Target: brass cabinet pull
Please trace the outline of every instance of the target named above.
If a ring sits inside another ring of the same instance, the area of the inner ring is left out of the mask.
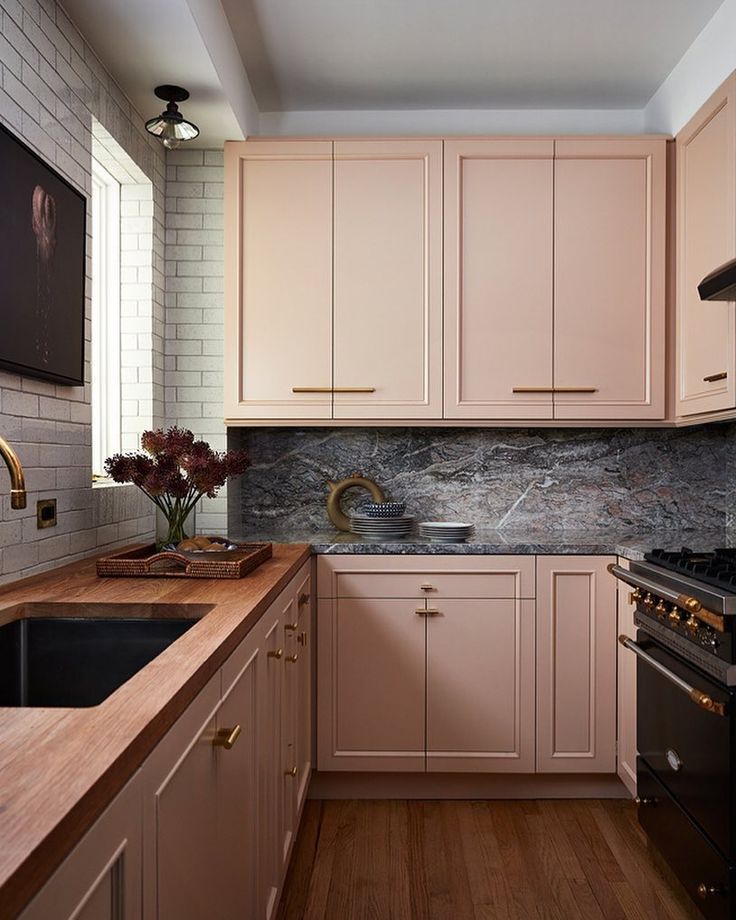
[[[440,615],[441,611],[435,608],[415,608],[415,614],[423,616],[429,616]]]
[[[297,630],[299,625],[298,622],[296,623],[288,623],[284,625],[284,630],[286,631],[293,632]]]
[[[376,392],[376,387],[292,387],[292,393],[372,393]]]
[[[307,634],[306,632],[302,632],[297,638],[297,642],[304,647],[307,645]]]
[[[278,650],[272,651],[267,651],[267,658],[271,658],[273,659],[280,660],[283,656],[283,650],[279,648]]]
[[[284,776],[294,778],[298,775],[298,769],[296,766],[291,768],[284,771]]]
[[[704,382],[713,382],[721,380],[727,379],[728,375],[725,371],[706,376],[703,379]]]
[[[297,662],[298,658],[298,653],[294,653],[296,654],[286,656],[285,661],[290,663],[294,663]]]
[[[298,606],[303,606],[309,602],[311,597],[310,593],[304,592],[299,595],[298,600]]]
[[[424,591],[422,592],[427,592],[434,591],[435,589],[433,585],[428,583],[426,584],[420,584],[420,590]]]
[[[699,897],[704,900],[711,896],[719,895],[723,893],[719,887],[706,884],[708,883],[701,882],[697,887],[696,891]]]
[[[590,386],[574,387],[559,387],[554,386],[550,387],[513,387],[511,392],[520,394],[527,393],[568,393],[572,394],[577,393],[593,393],[598,392],[598,388]]]
[[[241,725],[237,724],[232,728],[224,728],[218,731],[212,743],[216,747],[221,747],[229,751],[234,745],[241,733]]]

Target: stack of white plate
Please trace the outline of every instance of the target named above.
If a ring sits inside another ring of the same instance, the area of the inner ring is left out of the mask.
[[[368,539],[379,541],[386,541],[406,537],[412,532],[415,516],[405,514],[397,517],[389,518],[377,518],[364,514],[355,512],[350,515],[351,531]]]
[[[421,536],[433,542],[444,543],[450,543],[463,542],[473,535],[474,531],[474,525],[460,522],[421,522],[419,525],[419,532]]]

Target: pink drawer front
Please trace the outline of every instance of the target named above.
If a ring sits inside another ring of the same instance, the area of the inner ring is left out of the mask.
[[[318,591],[320,597],[423,598],[492,598],[535,597],[534,556],[366,556],[342,555],[338,556],[320,556],[318,560]]]

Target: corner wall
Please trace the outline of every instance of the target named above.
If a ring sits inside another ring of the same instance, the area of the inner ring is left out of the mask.
[[[143,130],[143,122],[62,9],[54,0],[0,0],[0,121],[88,197],[91,191],[91,117],[97,119],[148,177],[153,184],[153,270],[150,284],[152,315],[149,332],[151,347],[151,397],[155,424],[163,424],[164,196],[164,150]],[[91,429],[89,348],[84,387],[72,388],[0,371],[0,432],[16,449],[25,468],[29,495],[26,511],[12,511],[9,504],[9,481],[4,465],[0,463],[0,583],[125,542],[153,537],[155,523],[150,504],[134,487],[91,487]],[[58,526],[44,530],[36,528],[36,499],[57,497]],[[86,327],[87,349],[90,341],[90,218],[88,209]]]

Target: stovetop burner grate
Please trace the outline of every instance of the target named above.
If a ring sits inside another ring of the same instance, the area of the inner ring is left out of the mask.
[[[713,586],[736,592],[736,548],[720,548],[711,553],[698,553],[684,547],[678,551],[667,551],[657,548],[645,554],[646,561],[659,565],[671,571],[688,576]]]

